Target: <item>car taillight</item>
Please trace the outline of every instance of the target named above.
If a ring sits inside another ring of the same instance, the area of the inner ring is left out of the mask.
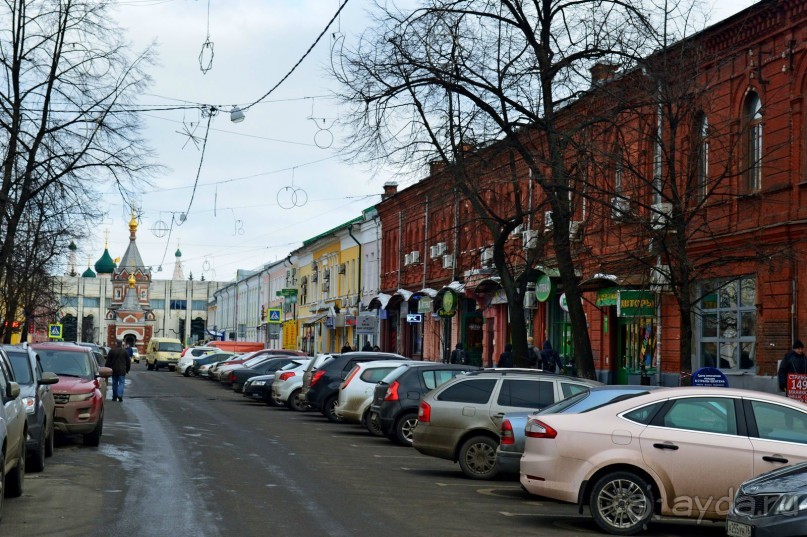
[[[356,375],[360,369],[356,366],[351,372],[349,375],[343,382],[340,386],[340,389],[345,389],[352,380]]]
[[[236,379],[236,377],[235,373],[231,372],[229,375],[229,380],[234,383]]]
[[[501,427],[500,442],[501,445],[513,445],[515,442],[512,425],[509,420],[505,419],[502,423]]]
[[[310,384],[309,386],[312,387],[321,379],[325,372],[324,370],[317,370],[313,375],[311,379]]]
[[[295,376],[295,372],[285,372],[279,375],[279,380],[281,381],[285,381],[289,379],[290,378]]]
[[[532,438],[544,438],[555,439],[558,432],[548,425],[536,419],[529,419],[525,431],[526,436]]]
[[[418,415],[418,421],[424,423],[430,422],[431,409],[429,404],[425,402],[421,402],[419,406]]]
[[[399,400],[398,390],[400,385],[398,381],[396,380],[389,386],[386,392],[384,400],[387,401],[395,401]]]

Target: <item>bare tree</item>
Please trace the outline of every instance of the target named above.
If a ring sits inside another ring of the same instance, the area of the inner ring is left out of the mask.
[[[584,75],[597,61],[630,62],[642,55],[651,23],[638,3],[614,1],[512,0],[432,0],[408,13],[380,6],[377,26],[365,34],[354,50],[346,50],[334,73],[343,86],[344,103],[352,107],[352,136],[348,143],[354,157],[370,157],[409,165],[438,157],[452,166],[462,165],[467,147],[496,141],[517,155],[518,166],[501,180],[511,181],[511,192],[520,192],[519,180],[527,178],[535,183],[552,214],[552,251],[568,301],[578,371],[584,377],[595,377],[593,357],[581,297],[578,264],[569,241],[569,226],[577,192],[583,191],[577,167],[565,159],[582,125],[564,120],[564,108],[577,99],[584,84]],[[456,183],[486,223],[493,241],[495,266],[502,276],[511,314],[523,307],[507,267],[502,238],[525,219],[527,211],[493,214],[481,201],[471,175],[458,174]],[[516,355],[524,357],[526,331],[513,333]]]
[[[0,283],[7,280],[14,270],[14,251],[30,247],[30,236],[21,227],[34,203],[41,203],[44,213],[64,214],[67,206],[90,219],[99,216],[100,189],[111,184],[127,199],[134,186],[150,177],[156,169],[151,162],[151,153],[140,135],[137,115],[131,101],[150,83],[145,71],[151,60],[150,49],[133,57],[120,36],[124,33],[111,25],[106,3],[77,0],[5,0],[0,6],[0,81],[0,193]],[[6,309],[5,316],[15,316],[15,311]],[[75,223],[75,215],[63,223]]]

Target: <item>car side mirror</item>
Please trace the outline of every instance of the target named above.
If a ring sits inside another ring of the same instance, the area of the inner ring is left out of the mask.
[[[99,376],[103,378],[108,378],[112,376],[112,369],[108,367],[100,367],[99,370]]]
[[[55,373],[49,372],[43,372],[41,377],[38,382],[38,385],[50,385],[55,384],[59,382],[59,377]]]
[[[18,399],[20,392],[20,387],[18,383],[13,381],[9,383],[8,390],[8,395],[11,400]]]

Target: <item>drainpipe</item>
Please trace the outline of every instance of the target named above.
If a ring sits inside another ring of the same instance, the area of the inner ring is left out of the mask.
[[[429,200],[428,195],[425,202],[424,224],[423,257],[423,288],[426,288],[427,276],[428,256],[427,252],[429,232]]]
[[[352,228],[353,224],[350,224],[347,228],[348,234],[358,246],[358,257],[357,288],[357,294],[358,302],[361,302],[362,290],[362,261],[363,257],[362,250],[362,244],[352,233]],[[354,324],[354,350],[359,350],[359,337]],[[359,313],[357,303],[357,314]]]

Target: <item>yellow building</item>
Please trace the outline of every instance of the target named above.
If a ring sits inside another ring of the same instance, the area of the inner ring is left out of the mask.
[[[298,303],[298,331],[299,347],[311,354],[340,352],[344,346],[356,347],[358,341],[354,330],[361,294],[360,244],[354,233],[354,226],[358,226],[363,220],[364,215],[340,225],[304,242],[301,248],[292,253],[292,260],[297,269],[299,286]]]

